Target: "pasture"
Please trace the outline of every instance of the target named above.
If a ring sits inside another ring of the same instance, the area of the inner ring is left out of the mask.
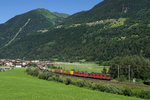
[[[98,64],[90,63],[71,63],[67,64],[63,63],[65,64],[56,64],[53,66],[60,67],[61,67],[66,70],[70,70],[74,69],[76,71],[92,72],[102,73],[100,72],[102,72],[104,67],[108,70],[106,71],[108,71],[110,67],[108,66],[99,66]]]
[[[60,83],[49,81],[41,80],[35,77],[30,76],[25,73],[25,69],[16,69],[12,70],[4,72],[0,72],[0,99],[3,100],[143,100],[141,99],[136,98],[132,97],[129,97],[117,95],[95,91],[70,85],[65,85]]]

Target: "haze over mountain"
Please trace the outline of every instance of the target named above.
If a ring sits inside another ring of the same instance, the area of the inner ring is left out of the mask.
[[[51,18],[47,17],[47,13],[40,14],[41,17],[36,17],[36,24],[33,24],[29,27],[29,24],[25,26],[29,28],[24,29],[24,34],[28,34],[30,35],[25,35],[21,38],[12,43],[4,48],[0,50],[1,54],[0,53],[0,58],[21,58],[26,57],[26,59],[45,59],[56,58],[60,60],[67,61],[78,61],[82,59],[86,59],[88,61],[105,61],[110,60],[115,57],[118,56],[133,55],[137,55],[146,57],[150,58],[150,1],[148,0],[104,0],[103,2],[97,5],[92,9],[88,11],[84,12],[80,12],[71,16],[67,18],[67,16],[63,17],[59,17],[53,18],[56,20],[51,21]],[[35,17],[36,13],[32,13],[29,17],[23,16],[27,19],[21,20],[16,21],[24,24],[30,17],[31,15]],[[40,22],[40,19],[44,19],[48,20]],[[16,33],[18,29],[14,28],[15,29],[14,33]],[[12,24],[16,24],[15,20]],[[5,30],[1,33],[5,32],[9,33]],[[38,12],[39,14],[44,11],[39,12]],[[18,26],[23,26],[19,24]],[[1,28],[3,25],[0,26]]]

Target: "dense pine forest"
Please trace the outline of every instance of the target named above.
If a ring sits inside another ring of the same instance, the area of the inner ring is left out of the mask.
[[[25,31],[21,33],[22,37],[19,37],[8,46],[4,47],[2,45],[6,43],[5,40],[5,35],[1,33],[4,37],[0,39],[4,41],[1,42],[1,47],[3,47],[1,50],[0,58],[21,58],[25,57],[27,59],[43,59],[47,60],[51,59],[56,59],[62,61],[70,61],[70,62],[82,60],[99,62],[100,63],[104,61],[108,61],[118,56],[120,57],[136,55],[145,57],[150,59],[150,20],[149,22],[150,16],[150,1],[148,0],[105,0],[88,11],[80,12],[71,16],[67,17],[67,15],[63,14],[58,17],[51,18],[47,11],[44,10],[45,13],[41,13],[53,24],[46,25],[48,24],[42,24],[46,22],[42,19],[40,23],[29,23],[30,27],[28,26],[22,31]],[[21,18],[17,16],[4,24],[5,25],[1,24],[0,27],[3,27],[8,24],[10,28],[15,25],[11,25],[12,21],[18,23],[14,20],[18,20],[20,19],[24,20],[30,18],[32,22],[35,19],[29,16],[34,15],[43,12],[43,9],[41,10],[32,11],[22,15],[18,15],[22,17]],[[13,31],[17,32],[17,27]],[[58,14],[54,13],[52,14],[56,16]],[[6,41],[8,41],[12,38],[10,38]],[[60,20],[58,22],[57,18]],[[26,30],[29,29],[29,32]],[[53,19],[53,21],[50,20]],[[30,29],[33,28],[33,30]]]

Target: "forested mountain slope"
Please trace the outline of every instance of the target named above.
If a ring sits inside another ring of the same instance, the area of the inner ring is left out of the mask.
[[[0,25],[0,47],[2,47],[6,45],[6,44],[10,42],[9,41],[13,40],[13,38],[14,38],[16,34],[18,36],[15,39],[15,40],[25,36],[28,35],[29,35],[36,31],[46,29],[50,27],[54,27],[53,26],[58,24],[58,23],[62,22],[63,19],[69,16],[67,14],[53,13],[48,11],[48,10],[41,8],[39,8],[23,14],[15,16],[15,17],[9,20],[5,23]]]
[[[0,51],[1,52],[0,57],[3,58],[21,58],[26,57],[26,59],[43,59],[58,58],[59,60],[70,61],[78,61],[82,59],[85,59],[89,61],[106,61],[111,59],[117,56],[136,55],[142,56],[150,58],[150,5],[149,7],[150,1],[148,0],[104,0],[103,2],[97,5],[92,9],[88,11],[75,14],[68,18],[66,21],[59,25],[48,29],[49,31],[43,34],[39,34],[43,32],[35,32],[36,35],[29,36],[25,36],[25,37],[15,42],[9,46],[1,50]],[[126,1],[131,1],[129,2]]]
[[[73,24],[82,23],[92,22],[100,20],[115,18],[116,19],[122,17],[134,17],[139,16],[136,14],[140,13],[139,15],[141,16],[143,11],[144,14],[145,11],[149,9],[150,5],[150,4],[149,0],[106,0],[102,1],[102,2],[98,4],[90,10],[89,11],[85,11],[77,13],[73,15],[66,19],[67,20],[63,23],[66,24],[70,24],[68,25],[75,23]]]

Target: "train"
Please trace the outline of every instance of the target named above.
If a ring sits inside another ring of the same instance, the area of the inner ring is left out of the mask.
[[[91,72],[93,73],[85,72],[81,72],[72,70],[68,70],[53,68],[49,68],[44,67],[40,68],[40,69],[53,72],[54,73],[62,74],[74,76],[80,77],[91,78],[103,80],[111,80],[111,75],[108,74],[96,73]]]

